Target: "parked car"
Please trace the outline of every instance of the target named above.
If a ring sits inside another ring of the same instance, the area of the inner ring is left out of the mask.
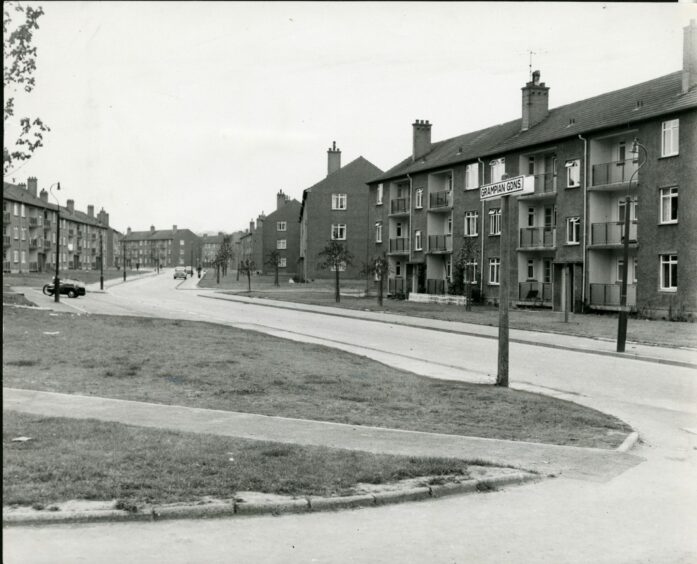
[[[186,273],[191,276],[193,277],[193,267],[191,266],[186,266],[185,269]]]
[[[61,279],[59,282],[60,294],[65,295],[71,298],[75,298],[86,295],[86,291],[85,284],[79,280],[67,279]],[[54,282],[43,285],[43,293],[49,296],[53,296],[55,292],[55,286]]]
[[[185,267],[175,267],[174,276],[173,276],[175,280],[179,278],[186,279],[187,277],[187,273]]]

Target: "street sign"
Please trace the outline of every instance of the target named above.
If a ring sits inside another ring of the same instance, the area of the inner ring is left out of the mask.
[[[480,187],[480,200],[487,200],[499,198],[502,196],[511,195],[529,194],[534,192],[534,175],[524,176],[521,175],[503,180],[499,182],[486,185]]]

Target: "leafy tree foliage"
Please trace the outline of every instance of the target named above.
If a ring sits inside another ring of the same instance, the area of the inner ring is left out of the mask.
[[[278,250],[274,249],[267,254],[267,258],[266,263],[274,268],[274,286],[280,286],[279,281],[279,269],[281,260],[281,254]]]
[[[34,73],[36,69],[37,48],[33,43],[33,34],[38,28],[38,21],[44,10],[39,6],[23,6],[17,2],[5,2],[3,6],[3,44],[4,116],[3,175],[7,174],[13,165],[20,161],[29,159],[34,151],[43,145],[43,133],[51,130],[39,117],[27,117],[15,118],[15,98],[18,93],[30,94],[35,85]]]
[[[383,305],[384,288],[385,280],[388,278],[390,270],[389,263],[385,253],[384,255],[374,257],[363,267],[363,273],[373,276],[377,279],[378,289],[377,297],[379,306]]]
[[[328,268],[335,270],[335,301],[340,303],[340,271],[344,269],[353,262],[353,255],[343,244],[336,240],[332,240],[317,254],[320,259],[319,268],[324,269]]]
[[[238,269],[240,273],[247,276],[248,284],[248,292],[251,292],[251,276],[256,270],[256,265],[253,259],[244,259],[239,262]]]
[[[223,276],[227,276],[227,272],[230,264],[234,257],[234,251],[232,245],[232,235],[225,235],[218,249],[213,262],[217,270],[222,270]]]
[[[451,288],[453,294],[466,296],[466,310],[471,312],[471,304],[473,296],[473,290],[476,283],[476,274],[474,265],[479,263],[479,251],[476,239],[465,237],[464,236],[461,247],[453,259],[453,282]]]

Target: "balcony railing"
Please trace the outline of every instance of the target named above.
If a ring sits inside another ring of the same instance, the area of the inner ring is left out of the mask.
[[[35,249],[42,245],[42,242],[38,239],[30,239],[29,242],[29,248],[31,249]]]
[[[448,234],[443,235],[428,235],[428,252],[433,253],[439,253],[452,252],[452,235]]]
[[[397,198],[391,200],[390,205],[390,214],[400,214],[409,212],[408,202],[408,198]]]
[[[43,222],[44,231],[49,229],[53,226],[53,222],[49,219],[44,219]]]
[[[48,240],[45,239],[43,245],[44,249],[49,249],[52,247],[52,243]]]
[[[429,294],[440,295],[444,295],[446,290],[446,281],[441,279],[426,279],[426,293]]]
[[[402,278],[389,278],[388,281],[388,293],[393,295],[398,294],[406,294],[406,280]]]
[[[409,252],[409,239],[404,237],[400,238],[391,238],[389,241],[389,252],[396,253],[405,253]]]
[[[626,182],[630,179],[632,175],[638,168],[638,161],[630,160],[608,162],[608,163],[596,164],[592,166],[592,180],[591,185],[596,186]]]
[[[607,223],[593,223],[591,226],[591,245],[621,245],[623,242],[624,222],[609,222]],[[637,221],[631,221],[629,231],[629,242],[637,242]]]
[[[3,238],[3,246],[6,247],[10,247],[11,245],[11,237],[7,235],[4,235]]]
[[[70,237],[74,237],[75,235],[75,231],[73,229],[69,229],[68,232],[68,236]]]
[[[590,283],[590,300],[591,306],[620,306],[621,283],[611,284],[606,284]],[[636,306],[636,284],[627,284],[627,306]]]
[[[448,190],[444,191],[441,191],[429,194],[429,210],[449,209],[452,205],[452,191]]]
[[[518,299],[522,301],[547,302],[552,302],[552,284],[533,280],[524,281],[519,283],[519,292]]]
[[[534,194],[552,194],[557,192],[557,175],[553,172],[534,174]]]
[[[40,227],[42,224],[42,218],[40,217],[30,217],[29,220],[29,226],[32,227]]]
[[[556,228],[550,227],[529,227],[520,229],[520,248],[543,248],[547,249],[556,247]]]

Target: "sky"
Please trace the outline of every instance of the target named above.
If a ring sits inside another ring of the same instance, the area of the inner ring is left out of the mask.
[[[411,154],[413,121],[427,118],[432,124],[432,140],[437,141],[520,117],[521,88],[529,79],[530,61],[550,90],[550,108],[655,78],[682,69],[682,28],[697,17],[697,4],[604,3],[348,2],[86,2],[23,2],[44,7],[35,38],[38,53],[35,90],[17,99],[17,114],[39,115],[51,128],[41,149],[6,174],[5,181],[23,182],[36,175],[41,189],[59,181],[61,205],[70,197],[83,212],[89,203],[110,213],[110,224],[119,230],[169,229],[173,225],[199,232],[230,232],[248,227],[252,218],[275,211],[278,190],[301,201],[303,190],[325,178],[327,171],[327,149],[336,141],[344,165],[362,156],[384,171]]]

